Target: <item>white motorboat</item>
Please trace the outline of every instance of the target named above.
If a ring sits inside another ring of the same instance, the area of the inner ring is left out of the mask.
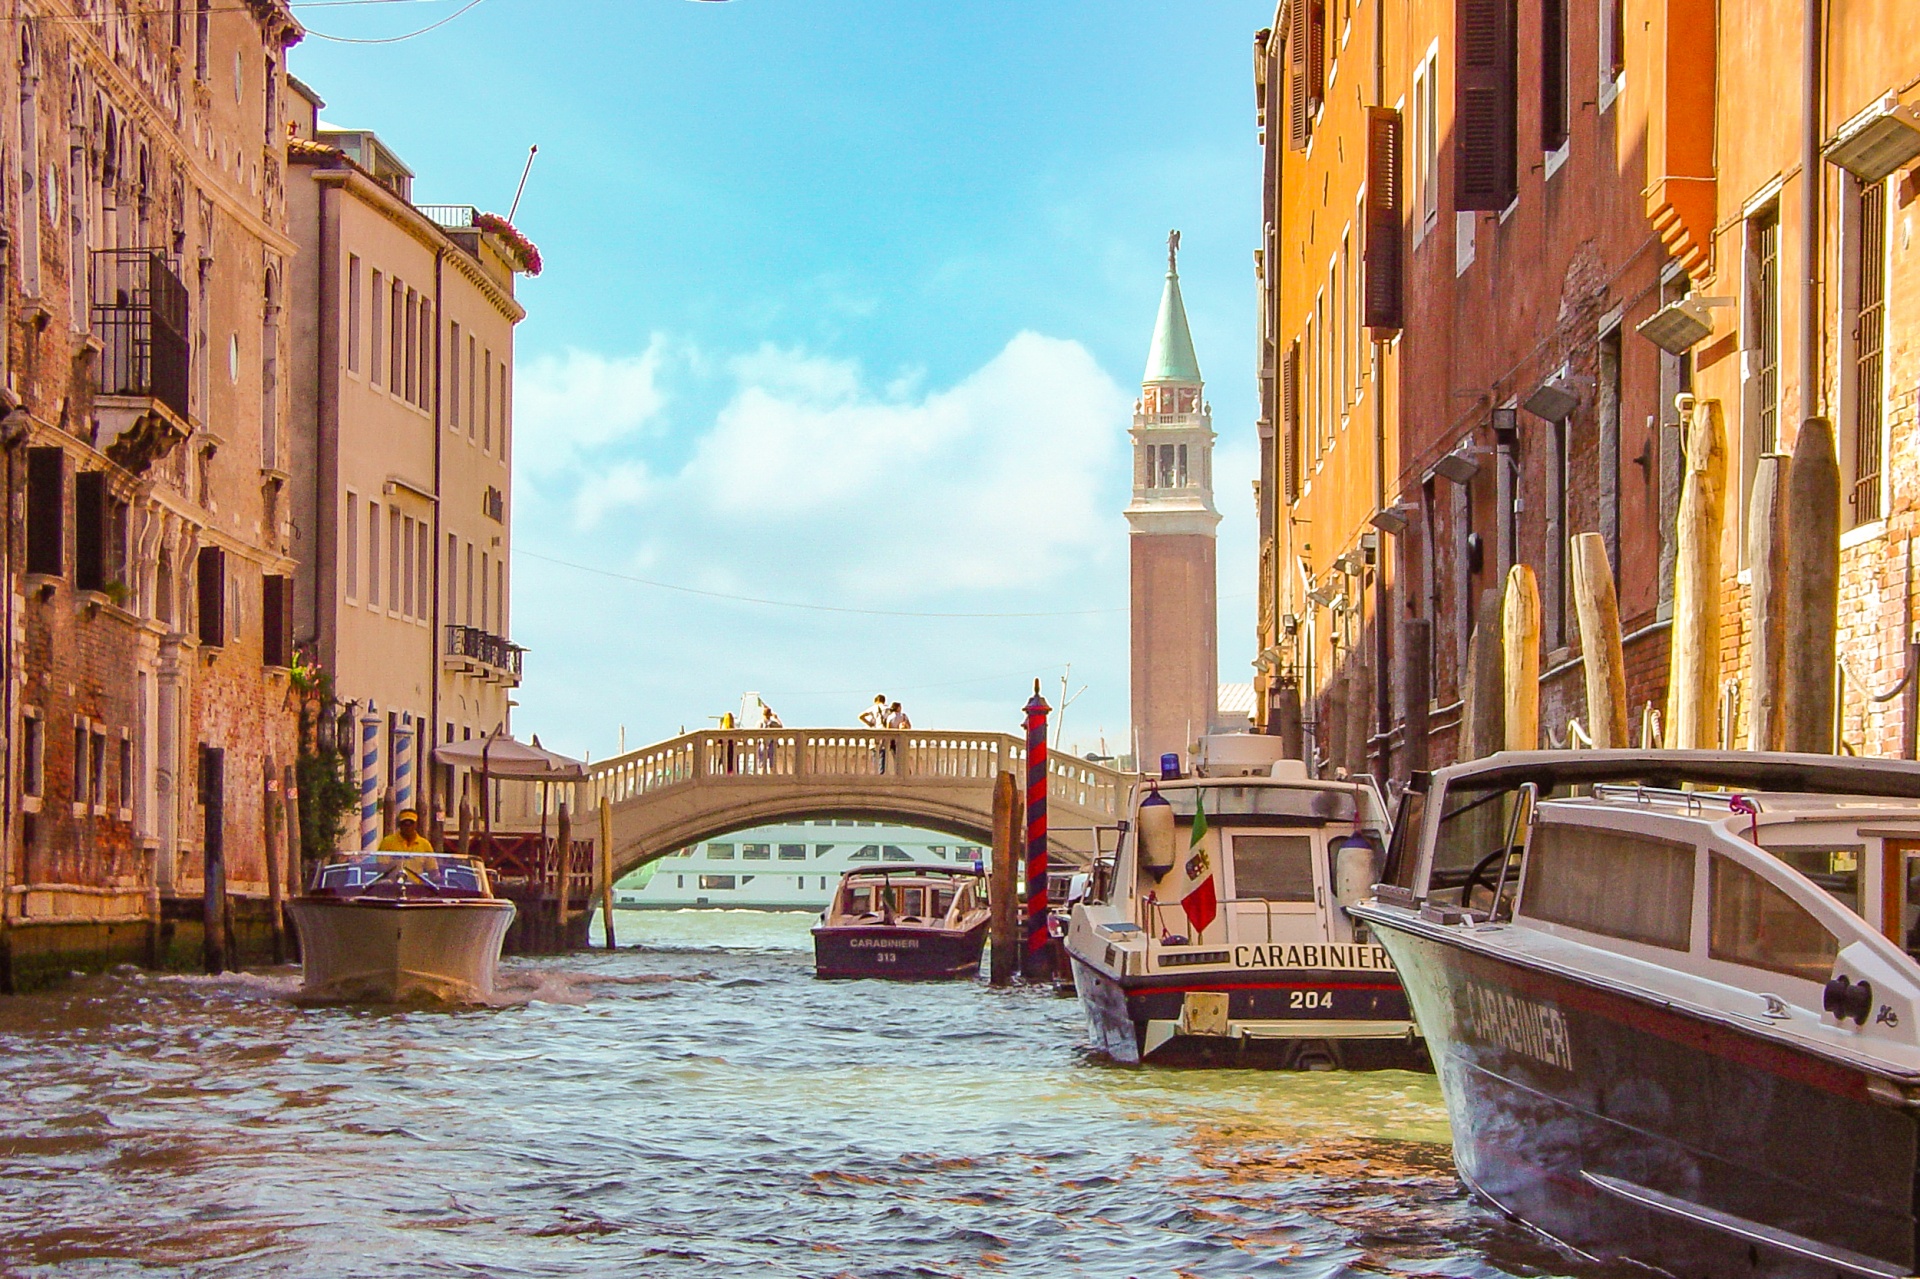
[[[1094,1046],[1116,1061],[1195,1059],[1210,1063],[1319,1068],[1425,1068],[1425,1052],[1388,954],[1342,908],[1366,896],[1384,855],[1389,825],[1372,781],[1311,781],[1298,761],[1256,760],[1238,765],[1201,765],[1201,771],[1231,774],[1144,782],[1135,787],[1116,855],[1098,863],[1088,893],[1071,911],[1065,945]],[[1279,740],[1235,741],[1242,753]]]
[[[314,999],[381,1002],[421,1000],[451,1003],[483,1002],[492,996],[501,946],[516,911],[512,903],[493,895],[485,867],[476,859],[452,855],[400,853],[339,854],[320,867],[307,893],[287,905],[298,933],[304,969],[303,995]]]
[[[1920,1263],[1920,962],[1920,766],[1895,761],[1742,752],[1582,751],[1501,754],[1416,777],[1403,801],[1382,883],[1355,910],[1392,954],[1434,1056],[1452,1125],[1456,1167],[1470,1189],[1514,1217],[1593,1258],[1636,1262],[1688,1279],[1909,1277]]]

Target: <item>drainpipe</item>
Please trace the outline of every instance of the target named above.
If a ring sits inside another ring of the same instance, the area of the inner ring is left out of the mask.
[[[442,416],[443,371],[442,333],[446,326],[444,307],[444,267],[446,248],[444,243],[436,249],[434,272],[435,324],[433,345],[434,367],[431,419],[434,427],[432,530],[432,596],[429,612],[430,639],[428,676],[430,693],[429,724],[415,737],[417,783],[429,812],[435,848],[441,847],[443,823],[439,815],[438,774],[432,757],[441,721],[441,677],[439,657],[442,640],[441,604],[444,593],[443,575],[452,568],[442,564],[442,479],[444,435]]]
[[[1804,0],[1803,73],[1803,126],[1801,160],[1803,191],[1802,241],[1803,267],[1800,357],[1801,419],[1822,414],[1823,392],[1820,363],[1821,280],[1824,179],[1820,150],[1824,131],[1821,104],[1823,45],[1823,0]]]

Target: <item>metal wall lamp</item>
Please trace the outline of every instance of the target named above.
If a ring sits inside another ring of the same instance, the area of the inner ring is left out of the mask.
[[[1560,422],[1568,418],[1579,405],[1579,396],[1576,390],[1563,379],[1556,377],[1541,384],[1522,402],[1521,407],[1531,414],[1549,422]]]
[[[1463,486],[1471,482],[1478,472],[1479,466],[1474,450],[1468,445],[1442,456],[1434,465],[1433,473],[1455,484]]]
[[[1709,308],[1733,306],[1736,299],[1725,297],[1702,297],[1690,296],[1668,304],[1647,320],[1636,326],[1636,331],[1663,350],[1673,355],[1683,355],[1712,334],[1715,325]]]
[[[1398,536],[1404,534],[1417,507],[1406,503],[1397,503],[1392,506],[1378,510],[1369,516],[1368,522],[1376,529],[1393,536]]]

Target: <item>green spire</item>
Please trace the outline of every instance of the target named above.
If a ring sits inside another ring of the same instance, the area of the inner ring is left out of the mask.
[[[1178,281],[1176,258],[1179,245],[1179,234],[1176,230],[1169,235],[1168,271],[1143,378],[1144,383],[1174,382],[1198,384],[1202,381]]]

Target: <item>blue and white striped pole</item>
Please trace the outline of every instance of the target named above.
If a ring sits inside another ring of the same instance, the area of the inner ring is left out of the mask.
[[[360,848],[364,851],[374,851],[380,837],[378,790],[379,739],[380,719],[371,713],[361,719],[360,795],[361,805]]]
[[[395,812],[414,808],[414,758],[413,745],[416,735],[415,725],[396,725],[393,735],[392,748],[394,759]]]

